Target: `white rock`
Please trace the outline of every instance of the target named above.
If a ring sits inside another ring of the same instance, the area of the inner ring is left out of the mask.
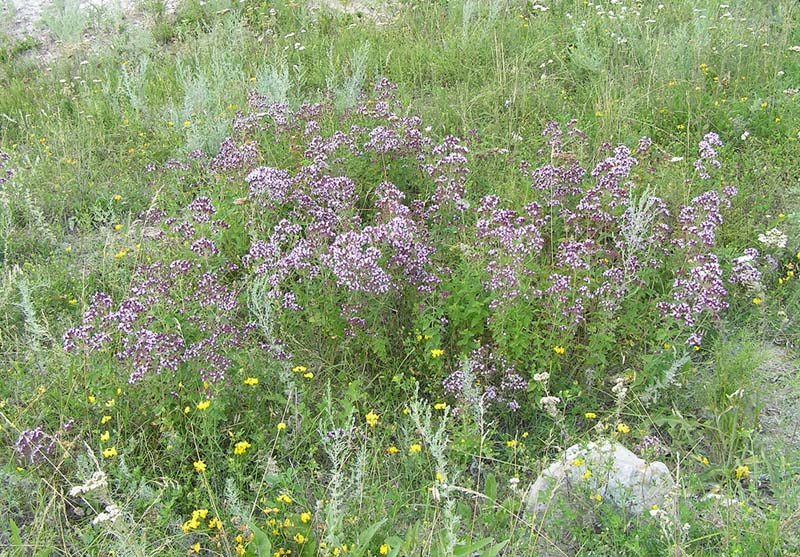
[[[580,500],[584,503],[599,495],[604,503],[610,503],[632,514],[639,514],[656,506],[663,508],[671,504],[674,481],[666,465],[660,462],[648,463],[618,443],[607,440],[585,444],[577,444],[570,447],[537,478],[530,488],[527,497],[527,511],[534,514],[542,513],[561,500]]]

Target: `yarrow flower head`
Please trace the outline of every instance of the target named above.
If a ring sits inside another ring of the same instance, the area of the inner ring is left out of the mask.
[[[553,396],[545,396],[540,399],[540,404],[547,414],[552,418],[556,418],[559,413],[558,409],[558,405],[561,401],[560,397]]]
[[[761,243],[768,247],[783,249],[787,246],[788,236],[777,228],[772,228],[763,234],[759,234],[758,239]]]

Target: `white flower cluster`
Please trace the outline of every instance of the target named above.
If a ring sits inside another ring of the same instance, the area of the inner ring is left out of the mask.
[[[787,235],[782,232],[777,228],[772,228],[764,234],[759,234],[758,239],[760,242],[769,247],[785,248],[787,244],[788,239]]]
[[[549,379],[551,375],[547,372],[540,372],[542,373],[537,373],[533,375],[533,377],[534,381],[542,383],[546,383]]]
[[[540,399],[540,404],[544,409],[547,414],[552,418],[558,417],[558,409],[557,405],[561,402],[560,398],[555,396],[545,396]]]
[[[92,521],[92,525],[95,525],[106,522],[112,522],[116,521],[121,514],[121,510],[113,503],[106,506],[104,511],[98,514]]]
[[[107,487],[107,479],[106,475],[103,471],[99,470],[91,474],[93,475],[82,484],[71,488],[68,494],[73,497],[81,495],[99,489]]]

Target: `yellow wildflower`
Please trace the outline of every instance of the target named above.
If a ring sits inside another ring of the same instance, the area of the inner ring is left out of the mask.
[[[386,448],[386,452],[389,454],[396,454],[400,451],[399,450],[396,446],[390,446]]]
[[[563,346],[555,346],[554,345],[553,350],[556,354],[561,355],[565,354],[566,350]]]
[[[592,473],[591,470],[587,469],[581,477],[582,479],[587,480],[592,477]]]
[[[509,448],[515,448],[517,447],[519,443],[517,439],[513,439],[506,441],[506,446]]]
[[[287,428],[287,424],[284,422],[280,422],[276,425],[276,429],[279,431],[282,431],[286,429]]]
[[[443,402],[439,402],[434,405],[434,409],[437,410],[445,410],[447,406],[447,404]]]
[[[199,460],[193,463],[193,465],[194,469],[199,473],[200,473],[204,472],[207,468],[207,467],[203,460]]]
[[[379,420],[379,415],[376,414],[372,411],[371,411],[365,415],[365,419],[367,423],[370,427],[375,427],[377,424]]]
[[[280,494],[276,499],[276,501],[281,503],[288,504],[292,503],[292,498],[285,494]]]
[[[597,417],[596,413],[592,412],[586,412],[584,415],[587,420],[596,419]]]
[[[249,386],[253,386],[257,385],[259,381],[258,378],[253,377],[249,377],[244,380],[244,384]]]
[[[244,454],[251,445],[248,441],[244,440],[236,443],[234,447],[234,455],[240,455]]]
[[[210,407],[211,401],[207,399],[206,400],[196,403],[196,408],[199,410],[203,411],[207,410]]]
[[[431,357],[435,359],[440,357],[444,354],[444,350],[440,349],[433,349],[430,351]]]
[[[297,533],[293,538],[296,543],[300,544],[304,544],[306,540],[305,536],[300,533]]]
[[[756,305],[761,305],[763,302],[762,298],[758,297],[754,297],[752,300],[752,303]]]
[[[409,448],[409,452],[412,454],[420,453],[422,449],[421,445],[417,443],[413,443],[415,444],[411,444]]]
[[[380,546],[379,551],[380,555],[387,555],[389,552],[391,548],[389,544],[384,543]]]
[[[109,415],[103,415],[100,422],[102,426],[103,425],[110,421],[113,418]]]
[[[117,451],[115,447],[111,447],[102,450],[102,456],[106,458],[110,458],[114,457],[118,455]]]
[[[200,525],[199,521],[194,517],[186,522],[181,526],[183,533],[188,534],[192,530],[197,529]]]
[[[735,477],[738,479],[746,479],[750,477],[750,470],[748,466],[744,465],[739,465],[735,470]]]
[[[623,423],[618,423],[620,424],[617,424],[616,428],[619,433],[626,434],[630,432],[630,427],[627,425]]]
[[[310,512],[304,512],[300,514],[300,519],[303,524],[308,523],[311,519],[312,516]]]
[[[101,434],[100,437],[100,441],[103,442],[107,442],[110,438],[110,432],[107,430]]]
[[[294,366],[296,367],[292,368],[292,371],[296,373],[304,373],[307,371],[307,367],[303,366]]]

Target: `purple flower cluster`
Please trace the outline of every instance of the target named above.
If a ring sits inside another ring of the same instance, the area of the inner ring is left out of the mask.
[[[716,231],[723,221],[721,210],[723,206],[730,209],[731,203],[731,197],[736,193],[735,189],[725,189],[722,196],[714,190],[707,191],[696,197],[680,211],[678,222],[681,226],[682,235],[673,239],[673,245],[683,249],[697,248],[701,249],[714,247],[716,242]]]
[[[63,345],[66,352],[100,353],[109,350],[118,361],[126,363],[129,369],[128,381],[134,384],[149,374],[178,371],[181,366],[189,366],[197,371],[204,381],[214,382],[222,380],[233,363],[227,354],[241,346],[245,339],[253,338],[253,326],[239,324],[239,288],[223,280],[222,273],[235,271],[237,266],[228,264],[208,270],[206,256],[220,253],[214,241],[204,236],[196,238],[198,226],[212,234],[226,223],[210,220],[216,211],[208,198],[198,197],[186,209],[186,220],[163,219],[163,224],[179,237],[171,241],[166,234],[152,237],[156,249],[180,249],[184,241],[192,240],[187,251],[196,254],[201,259],[175,259],[167,264],[159,262],[140,266],[135,270],[127,296],[115,304],[110,295],[100,292],[94,294],[80,324],[64,332]],[[152,213],[148,216],[153,222],[163,215]]]
[[[536,202],[526,205],[524,216],[513,210],[502,208],[500,198],[494,194],[483,198],[477,210],[478,218],[475,225],[476,247],[482,246],[487,258],[486,268],[490,277],[484,283],[484,289],[498,296],[493,303],[494,308],[521,295],[526,299],[529,293],[521,289],[519,277],[529,266],[530,257],[539,253],[543,249],[544,241],[541,230],[548,221],[548,217],[541,215],[541,206]]]
[[[0,150],[0,185],[8,181],[12,178],[14,174],[13,170],[9,168],[5,168],[7,162],[10,158],[8,154]]]
[[[527,390],[527,382],[506,359],[494,353],[485,345],[473,350],[469,357],[469,367],[473,376],[474,385],[466,385],[467,378],[463,370],[457,370],[445,378],[442,383],[445,392],[456,397],[461,402],[472,405],[476,404],[480,401],[464,399],[467,393],[475,391],[485,402],[515,411],[519,409],[518,397]]]
[[[346,115],[336,112],[330,99],[293,108],[251,93],[248,112],[236,114],[233,136],[222,142],[217,156],[166,162],[163,170],[201,169],[235,182],[244,177],[248,194],[231,209],[247,231],[249,244],[231,262],[224,259],[231,250],[212,199],[200,195],[173,218],[153,208],[139,218],[150,227],[163,231],[144,238],[176,254],[172,262],[143,265],[135,272],[130,290],[117,300],[98,292],[78,325],[64,334],[65,351],[108,351],[129,367],[131,383],[150,374],[190,367],[208,381],[220,381],[233,364],[232,353],[251,342],[279,359],[288,357],[284,346],[260,344],[253,326],[245,322],[241,305],[242,281],[258,276],[275,308],[287,312],[332,311],[323,327],[347,338],[391,334],[398,320],[386,317],[413,307],[421,312],[432,303],[449,354],[449,320],[463,319],[483,341],[469,356],[475,384],[467,385],[464,369],[451,373],[443,382],[444,391],[459,398],[478,391],[485,401],[514,411],[528,384],[513,367],[525,359],[525,342],[508,342],[506,328],[523,322],[520,333],[563,343],[587,333],[600,321],[606,331],[623,307],[657,307],[653,317],[670,318],[690,331],[690,345],[701,342],[706,317],[717,318],[727,305],[721,267],[714,252],[718,227],[736,189],[700,193],[674,217],[663,201],[641,185],[639,160],[648,160],[652,140],[643,137],[636,146],[604,144],[598,164],[584,169],[577,159],[587,140],[574,121],[563,127],[551,121],[543,132],[547,162],[538,167],[523,161],[520,169],[528,184],[525,205],[504,197],[499,188],[480,198],[472,211],[467,196],[472,143],[450,135],[436,141],[418,116],[404,116],[391,83],[383,80]],[[708,133],[700,144],[697,168],[704,179],[707,166],[718,167],[719,136]],[[731,282],[746,285],[760,280],[758,268],[744,260],[735,264]],[[460,287],[470,294],[468,318],[440,302]],[[668,260],[681,262],[668,293],[654,300]],[[456,250],[464,256],[465,277],[444,266],[445,254]],[[468,289],[458,281],[475,281]]]
[[[671,294],[671,300],[659,302],[657,306],[663,316],[669,316],[693,330],[686,343],[697,347],[702,341],[704,331],[698,327],[698,321],[704,314],[714,320],[718,320],[722,311],[730,307],[726,299],[728,294],[724,285],[723,274],[718,258],[711,250],[716,246],[716,230],[723,223],[722,208],[731,206],[731,199],[736,193],[736,189],[726,185],[721,194],[712,190],[699,194],[679,212],[680,235],[673,238],[672,244],[684,252],[686,264],[676,269]],[[721,145],[715,134],[708,134],[701,144],[701,152],[711,147],[702,147],[703,143]]]
[[[252,142],[247,142],[241,145],[237,145],[235,141],[229,137],[222,142],[218,153],[212,160],[210,166],[211,170],[217,172],[229,172],[237,170],[247,170],[253,168],[256,163],[258,152],[256,144]]]
[[[742,256],[733,260],[731,272],[729,279],[731,283],[741,286],[749,290],[759,290],[762,286],[763,272],[759,269],[760,255],[757,249],[753,248],[746,248]]]
[[[717,133],[711,132],[705,135],[698,145],[699,149],[699,158],[694,162],[694,166],[697,171],[700,178],[706,180],[710,178],[705,164],[710,165],[715,168],[721,168],[721,163],[717,158],[718,154],[714,147],[722,147],[723,145]]]
[[[467,147],[453,136],[436,143],[426,136],[420,118],[399,116],[392,111],[397,105],[391,84],[383,80],[376,86],[377,100],[367,99],[352,113],[364,119],[363,125],[352,124],[347,130],[324,134],[322,121],[331,107],[324,105],[304,105],[294,112],[285,105],[269,104],[252,95],[249,104],[259,110],[257,117],[240,115],[237,120],[239,133],[268,129],[275,136],[295,141],[302,129],[304,162],[293,175],[282,169],[258,166],[247,175],[250,201],[276,217],[268,234],[254,241],[241,263],[267,278],[272,288],[269,296],[288,309],[300,309],[295,290],[315,281],[330,278],[349,301],[341,317],[351,325],[364,324],[363,317],[353,313],[355,296],[369,296],[434,291],[445,271],[435,264],[436,251],[431,236],[431,225],[441,221],[444,214],[459,214],[468,207],[463,198],[468,170]],[[367,189],[346,174],[349,160],[380,161],[396,160],[417,172],[417,183],[404,191],[399,184],[387,179]]]
[[[57,444],[56,439],[52,436],[44,432],[41,426],[38,426],[33,429],[22,431],[14,445],[13,449],[19,459],[28,464],[36,464],[47,460],[53,455]]]
[[[725,299],[727,294],[723,281],[723,275],[717,256],[712,253],[696,255],[692,260],[693,265],[686,269],[679,269],[676,273],[676,277],[673,283],[672,294],[673,302],[659,302],[658,306],[664,316],[669,315],[675,319],[683,322],[689,328],[695,327],[701,314],[705,311],[714,318],[718,318],[721,312],[728,307],[728,303]],[[702,338],[702,334],[696,333],[691,336],[689,344],[699,345],[698,340]]]

